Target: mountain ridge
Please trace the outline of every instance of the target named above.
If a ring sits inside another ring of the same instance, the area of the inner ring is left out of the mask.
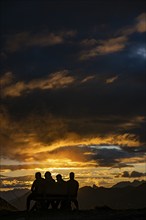
[[[78,199],[80,206],[81,209],[92,209],[96,207],[108,206],[109,207],[113,209],[129,209],[146,208],[146,200],[145,196],[146,192],[146,181],[135,181],[131,182],[127,181],[126,184],[122,182],[110,188],[100,187],[93,185],[93,187],[89,186],[85,186],[80,188],[78,194]],[[4,192],[0,192],[0,196],[7,201],[7,198],[10,204],[15,207],[19,210],[25,210],[26,208],[26,199],[30,192],[30,190],[26,189],[15,189],[10,191]]]

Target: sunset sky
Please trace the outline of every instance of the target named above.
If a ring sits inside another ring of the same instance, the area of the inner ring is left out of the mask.
[[[51,171],[54,178],[60,172],[66,180],[70,171],[74,171],[81,186],[90,185],[104,186],[109,187],[120,181],[129,181],[146,179],[146,109],[145,105],[146,93],[146,13],[144,0],[122,1],[117,0],[85,1],[27,1],[1,0],[0,5],[1,47],[0,55],[1,59],[0,73],[1,93],[0,119],[1,173],[1,188],[25,187],[30,185],[33,179],[31,175],[38,171],[42,172]]]

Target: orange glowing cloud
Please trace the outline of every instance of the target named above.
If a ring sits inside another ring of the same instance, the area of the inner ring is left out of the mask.
[[[44,78],[36,79],[38,80],[33,80],[27,83],[23,81],[19,81],[15,83],[11,81],[13,76],[11,72],[10,74],[9,72],[5,74],[4,75],[1,79],[1,92],[3,97],[9,96],[12,97],[16,97],[20,96],[25,92],[29,92],[36,89],[44,90],[51,89],[55,89],[62,88],[66,87],[71,84],[75,81],[74,77],[70,76],[68,71],[67,70],[63,70],[58,72],[52,73],[48,76]]]
[[[91,123],[89,119],[85,121],[80,119],[78,123],[84,130],[86,123],[88,132],[72,131],[71,132],[72,120],[74,124],[74,119],[70,120],[54,116],[51,114],[40,116],[33,114],[24,119],[18,120],[20,121],[13,120],[5,109],[1,109],[0,116],[1,125],[3,129],[0,135],[2,149],[1,150],[1,157],[21,162],[34,163],[38,162],[39,163],[49,164],[49,166],[74,166],[72,167],[79,166],[95,166],[99,165],[104,166],[112,166],[119,161],[119,163],[128,163],[128,159],[125,161],[123,160],[129,157],[137,158],[134,162],[139,161],[139,157],[143,158],[142,154],[139,155],[134,153],[130,154],[120,153],[119,146],[121,150],[134,152],[134,147],[136,150],[140,149],[143,144],[137,135],[126,132],[121,133],[111,132],[103,133],[102,128],[104,131],[104,124],[100,118],[97,124]],[[129,119],[130,127],[136,128],[146,119],[141,116],[137,116],[137,117]],[[122,119],[115,127],[121,129],[125,128],[127,123],[124,118],[124,125]],[[112,151],[112,146],[116,146],[115,150],[116,152],[117,158],[112,158],[112,153],[114,156],[114,148]],[[107,146],[107,149],[103,149],[101,155],[101,146]],[[109,154],[112,159],[107,158],[107,152],[111,152]],[[115,121],[115,118],[111,118],[112,121]],[[110,122],[110,118],[108,118],[108,122]],[[99,126],[101,130],[97,130]],[[127,124],[128,128],[129,124]]]
[[[80,60],[85,60],[96,57],[96,56],[100,55],[104,55],[112,53],[118,52],[124,49],[126,45],[126,43],[128,40],[129,39],[125,36],[120,36],[118,37],[112,38],[105,40],[100,40],[98,43],[99,45],[95,47],[81,52],[80,56]]]
[[[19,32],[15,34],[12,34],[6,37],[6,43],[5,48],[8,52],[12,53],[21,50],[19,49],[27,48],[35,46],[42,47],[46,47],[61,44],[68,38],[74,37],[76,35],[76,31],[72,30],[67,30],[69,31],[62,31],[58,33],[48,32],[49,31],[42,33],[44,32],[37,34],[39,33],[34,33],[27,31]]]

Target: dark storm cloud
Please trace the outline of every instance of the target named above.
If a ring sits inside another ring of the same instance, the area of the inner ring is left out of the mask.
[[[119,76],[115,81],[108,83],[100,77],[100,81],[95,75],[93,78],[82,77],[80,81],[76,79],[67,72],[60,72],[52,77],[49,75],[48,77],[30,81],[26,83],[24,81],[12,84],[13,80],[12,74],[9,71],[2,79],[2,85],[9,95],[11,96],[2,98],[3,108],[1,114],[1,125],[4,127],[1,135],[1,142],[2,146],[5,146],[2,151],[4,156],[6,155],[12,159],[25,160],[30,157],[29,148],[34,150],[33,142],[38,142],[38,147],[35,149],[39,148],[39,144],[49,145],[54,143],[55,141],[67,139],[72,133],[81,138],[101,137],[105,138],[109,135],[127,135],[128,140],[139,140],[141,145],[145,146],[145,127],[144,104],[144,94],[140,85],[144,85],[142,81],[136,83],[132,77],[132,79],[135,83],[129,85],[130,78],[127,82]],[[115,144],[119,144],[119,142],[115,138]],[[111,159],[111,164],[115,165],[113,159]],[[139,150],[145,149],[140,146]],[[24,85],[21,87],[17,86],[19,85]]]
[[[146,176],[146,173],[144,173],[136,171],[132,171],[131,173],[127,171],[124,171],[122,175],[122,177],[133,178],[139,177],[143,177]]]
[[[16,157],[20,159],[25,159],[29,156],[25,150],[21,155],[14,150],[26,148],[34,141],[38,141],[38,143],[50,144],[60,139],[66,139],[71,132],[83,138],[89,138],[98,136],[105,137],[111,134],[124,135],[125,133],[129,134],[129,139],[138,139],[143,142],[145,141],[145,118],[141,112],[140,99],[136,98],[136,102],[140,104],[135,108],[135,102],[131,105],[132,97],[135,101],[134,93],[130,98],[125,92],[125,96],[120,96],[121,100],[118,99],[118,94],[111,94],[106,92],[106,94],[100,96],[94,88],[91,90],[87,82],[86,86],[80,87],[59,89],[55,91],[41,93],[39,92],[33,92],[32,94],[21,96],[15,101],[12,99],[6,99],[2,101],[7,104],[7,110],[2,111],[1,120],[1,124],[3,127],[2,137],[1,142],[4,147],[4,155],[9,154],[13,159]],[[139,148],[140,151],[143,148]]]
[[[138,171],[132,171],[130,175],[130,177],[134,177],[132,178],[139,177],[146,176],[146,173],[136,172]]]
[[[132,162],[134,158],[140,158],[136,160],[140,162],[145,162],[144,161],[144,157],[142,153],[130,153],[124,150],[122,147],[118,149],[114,148],[110,147],[102,147],[98,149],[95,155],[93,155],[94,161],[95,159],[100,166],[104,166],[119,167],[119,168],[129,166],[127,165],[132,165]],[[128,163],[123,163],[122,159],[128,159],[127,162]],[[143,160],[141,161],[141,158],[143,158]]]
[[[34,161],[39,161],[41,162],[37,164],[32,164],[10,165],[1,165],[1,170],[9,170],[13,171],[18,170],[40,168],[49,167],[50,165],[49,163],[45,163],[46,159],[49,161],[55,157],[57,159],[62,160],[63,158],[68,159],[69,159],[74,162],[79,162],[78,166],[81,167],[88,166],[95,166],[110,167],[117,168],[128,167],[132,167],[135,162],[139,163],[143,163],[145,161],[145,157],[143,153],[138,153],[136,152],[130,153],[123,148],[118,146],[106,145],[96,145],[92,146],[84,145],[85,146],[78,145],[80,146],[71,146],[61,147],[54,150],[44,151],[37,153],[36,152],[33,156]],[[125,177],[138,177],[143,176],[138,173],[133,171],[130,175],[126,172],[124,172],[122,176]],[[25,156],[20,155],[21,159],[25,160]],[[64,167],[68,167],[68,164],[64,164]],[[44,161],[42,165],[41,161]],[[75,165],[71,165],[72,168]],[[17,180],[21,180],[21,178]],[[17,157],[17,155],[14,156]],[[122,162],[125,161],[127,162]]]
[[[34,46],[42,47],[46,47],[55,45],[65,43],[66,39],[72,37],[76,35],[76,31],[68,30],[70,31],[63,31],[59,33],[50,33],[45,31],[45,33],[37,33],[36,34],[29,32],[21,32],[16,34],[10,35],[6,37],[6,44],[4,49],[9,52],[14,52],[18,51],[22,49],[26,49],[25,50],[30,47],[36,47]]]
[[[122,177],[129,177],[130,176],[128,171],[124,171],[122,175]]]
[[[31,111],[24,105],[24,98],[22,104],[19,102],[20,109],[14,108],[14,102],[12,102],[14,110],[13,117],[5,107],[1,108],[1,125],[3,129],[1,133],[1,147],[2,145],[1,153],[4,158],[16,159],[20,161],[27,161],[33,157],[33,161],[41,161],[50,158],[55,158],[65,157],[80,161],[89,162],[93,160],[104,166],[109,164],[115,166],[119,158],[136,157],[132,155],[142,155],[145,150],[145,146],[135,146],[135,144],[140,145],[138,137],[133,134],[133,129],[139,128],[143,122],[143,117],[134,117],[128,118],[115,116],[105,117],[104,115],[91,117],[90,115],[79,117],[79,114],[75,115],[61,116],[53,115],[47,112],[46,108],[39,112],[36,108],[34,101],[30,107]],[[54,154],[51,150],[50,146],[54,143],[67,140],[68,143],[76,140],[82,143],[82,139],[90,140],[90,143],[103,142],[110,143],[119,145],[126,144],[123,148],[123,151],[111,150],[99,150],[97,155],[85,156],[84,153],[96,153],[88,147],[80,148],[68,145],[66,148],[61,148]],[[101,138],[98,140],[91,140],[97,137]],[[21,108],[22,106],[26,107],[26,110]],[[43,146],[43,152],[40,151]],[[18,166],[20,170],[22,168]],[[62,103],[62,99],[60,99]]]
[[[0,135],[1,141],[1,155],[5,158],[9,158],[13,159],[17,158],[17,160],[26,160],[31,157],[35,149],[39,150],[40,146],[41,145],[45,146],[46,144],[48,145],[58,140],[58,139],[65,138],[66,132],[67,132],[65,123],[62,119],[51,116],[53,115],[41,116],[31,115],[24,119],[19,120],[19,122],[12,119],[4,108],[1,111],[0,117],[1,125],[3,128]]]
[[[113,146],[105,146],[95,145],[93,146],[70,146],[58,148],[54,150],[48,152],[35,154],[34,156],[37,161],[40,157],[45,158],[54,158],[54,156],[57,158],[63,158],[63,157],[73,160],[71,161],[84,162],[88,164],[89,164],[94,161],[95,162],[94,166],[98,166],[118,168],[125,167],[132,167],[135,159],[136,157],[137,162],[141,163],[145,161],[145,156],[141,153],[130,153],[126,151],[121,147]],[[123,159],[128,161],[125,163],[123,163]],[[133,172],[132,176],[136,175]]]
[[[55,2],[37,1],[34,5],[34,1],[13,2],[7,1],[2,3],[1,15],[2,19],[2,34],[1,38],[2,42],[2,49],[1,56],[3,60],[1,67],[1,96],[2,100],[1,117],[2,130],[1,134],[2,152],[4,156],[13,159],[17,158],[19,161],[30,159],[30,151],[36,150],[34,158],[37,159],[42,145],[47,153],[50,145],[58,141],[82,139],[90,139],[98,137],[100,140],[112,136],[109,140],[109,144],[114,143],[121,146],[123,139],[128,141],[123,143],[123,151],[105,150],[99,151],[93,158],[101,165],[114,166],[120,160],[145,152],[145,122],[146,117],[145,112],[145,100],[146,96],[145,79],[145,57],[140,55],[138,52],[145,48],[145,24],[144,1],[129,1],[125,2],[115,1],[98,2],[94,1],[76,3],[63,1],[63,3]],[[84,152],[77,149],[73,150],[74,160],[79,152],[82,161]],[[121,161],[118,167],[127,165]],[[86,162],[92,158],[84,157]],[[111,154],[111,159],[107,157],[108,153]],[[67,150],[63,151],[69,157]]]
[[[108,78],[104,77],[104,81],[101,77],[95,77],[91,80],[86,83],[80,83],[72,87],[70,86],[77,78],[62,71],[58,73],[58,78],[51,76],[30,81],[28,84],[23,81],[19,81],[16,83],[5,87],[3,93],[12,96],[20,96],[21,92],[26,91],[33,91],[38,89],[45,90],[49,90],[54,87],[54,88],[58,88],[57,90],[51,92],[47,91],[42,93],[38,92],[29,93],[17,100],[18,103],[22,101],[29,100],[29,97],[33,99],[33,103],[28,103],[31,105],[36,105],[36,108],[41,108],[42,106],[37,104],[40,98],[40,101],[44,100],[46,107],[52,106],[55,114],[60,108],[60,112],[64,113],[64,115],[72,109],[72,113],[80,113],[84,115],[84,112],[92,113],[93,116],[96,113],[105,114],[107,111],[109,115],[118,115],[120,114],[129,116],[132,112],[133,115],[143,115],[145,111],[144,110],[145,89],[144,78],[144,72],[139,77],[137,76],[138,72],[124,76],[124,75],[119,77],[112,83],[108,83],[112,78]],[[63,87],[68,84],[68,88],[58,89],[60,88],[59,87]],[[9,99],[9,102],[13,102],[13,100]],[[132,81],[132,85],[128,83]],[[82,112],[79,110],[82,109]]]
[[[130,26],[121,31],[119,31],[121,35],[104,40],[90,39],[86,39],[82,41],[82,45],[86,47],[90,47],[87,49],[82,51],[80,55],[80,60],[85,60],[90,59],[96,57],[100,55],[105,55],[119,52],[125,49],[127,44],[128,44],[128,36],[136,32],[142,33],[146,32],[146,13],[141,13],[136,19],[136,24],[132,26]],[[114,36],[114,33],[113,34]]]
[[[139,152],[142,153],[146,152],[146,146],[142,145],[144,146],[136,147],[135,148],[133,147],[127,148],[129,147],[123,146],[123,148],[124,150],[129,152],[130,153],[138,152],[137,153]]]

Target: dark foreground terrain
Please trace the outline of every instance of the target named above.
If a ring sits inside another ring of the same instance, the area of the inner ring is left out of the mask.
[[[103,207],[104,208],[99,208],[92,210],[69,211],[67,212],[58,210],[56,211],[50,210],[43,212],[45,211],[36,211],[27,213],[26,211],[15,211],[11,212],[7,211],[1,211],[0,214],[0,219],[3,220],[88,220],[137,220],[142,220],[146,219],[146,209],[130,210],[113,210],[109,208]]]

